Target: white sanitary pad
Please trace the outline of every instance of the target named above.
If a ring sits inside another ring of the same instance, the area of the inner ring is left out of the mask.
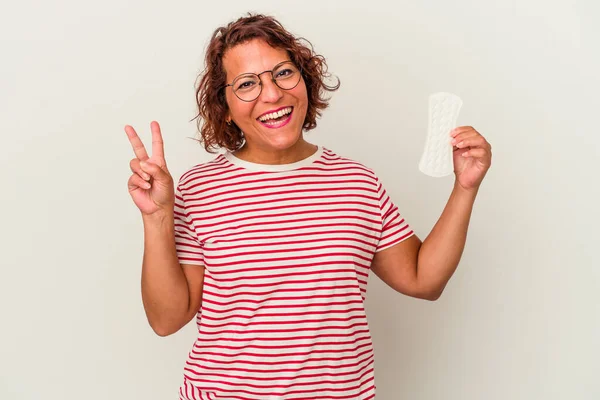
[[[453,149],[450,133],[456,126],[458,115],[463,103],[459,97],[453,94],[444,92],[440,92],[429,95],[429,119],[428,132],[424,150],[419,165],[419,170],[425,174],[434,177],[442,177],[452,174],[454,169],[453,162]]]

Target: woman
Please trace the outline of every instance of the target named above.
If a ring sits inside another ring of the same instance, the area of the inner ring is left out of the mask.
[[[186,363],[179,399],[371,399],[375,397],[373,349],[364,308],[367,279],[370,270],[399,293],[428,300],[437,299],[456,268],[464,247],[469,219],[478,188],[491,163],[491,147],[472,126],[454,129],[456,183],[442,216],[423,242],[414,234],[371,169],[303,139],[303,132],[314,128],[320,112],[328,106],[322,92],[338,89],[325,84],[326,62],[287,31],[273,18],[251,14],[215,31],[206,53],[207,67],[198,88],[199,115],[203,118],[201,137],[207,151],[222,147],[228,151],[183,173],[176,188],[166,166],[159,124],[152,122],[152,156],[148,154],[132,126],[125,127],[136,156],[131,162],[130,194],[143,215],[145,241],[142,274],[142,297],[149,324],[161,337],[175,332],[197,316],[198,336]]]

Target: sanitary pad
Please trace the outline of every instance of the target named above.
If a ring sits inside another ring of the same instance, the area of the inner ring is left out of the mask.
[[[425,174],[434,177],[442,177],[452,174],[454,169],[453,162],[453,148],[451,141],[450,131],[455,128],[459,112],[463,103],[459,97],[453,94],[444,92],[440,92],[429,95],[429,119],[428,132],[424,150],[419,165],[419,170]]]

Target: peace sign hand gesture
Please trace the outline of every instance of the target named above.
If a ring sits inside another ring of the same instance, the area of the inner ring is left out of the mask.
[[[174,189],[173,180],[167,168],[164,156],[164,147],[159,124],[155,121],[151,122],[152,140],[152,155],[149,157],[143,144],[133,127],[127,125],[124,129],[132,145],[136,157],[131,160],[130,167],[133,173],[128,182],[128,186],[129,192],[135,204],[144,215],[151,215],[160,212],[172,213],[174,202]]]

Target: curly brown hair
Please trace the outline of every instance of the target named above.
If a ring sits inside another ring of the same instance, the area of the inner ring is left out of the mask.
[[[196,90],[196,100],[198,108],[197,125],[201,137],[200,141],[210,154],[222,147],[234,152],[242,145],[244,140],[241,130],[235,123],[228,125],[225,120],[228,108],[225,96],[226,73],[222,60],[226,51],[239,44],[245,43],[253,39],[263,39],[273,48],[286,50],[292,60],[301,70],[306,85],[308,101],[307,113],[302,127],[305,132],[317,126],[316,119],[321,116],[321,112],[328,107],[329,99],[324,97],[324,91],[333,92],[340,87],[339,77],[336,85],[331,86],[325,83],[325,79],[330,77],[324,57],[315,53],[312,44],[302,37],[296,37],[285,29],[280,22],[270,16],[248,13],[248,15],[215,30],[207,47],[205,59],[205,68],[199,77],[200,82]]]

